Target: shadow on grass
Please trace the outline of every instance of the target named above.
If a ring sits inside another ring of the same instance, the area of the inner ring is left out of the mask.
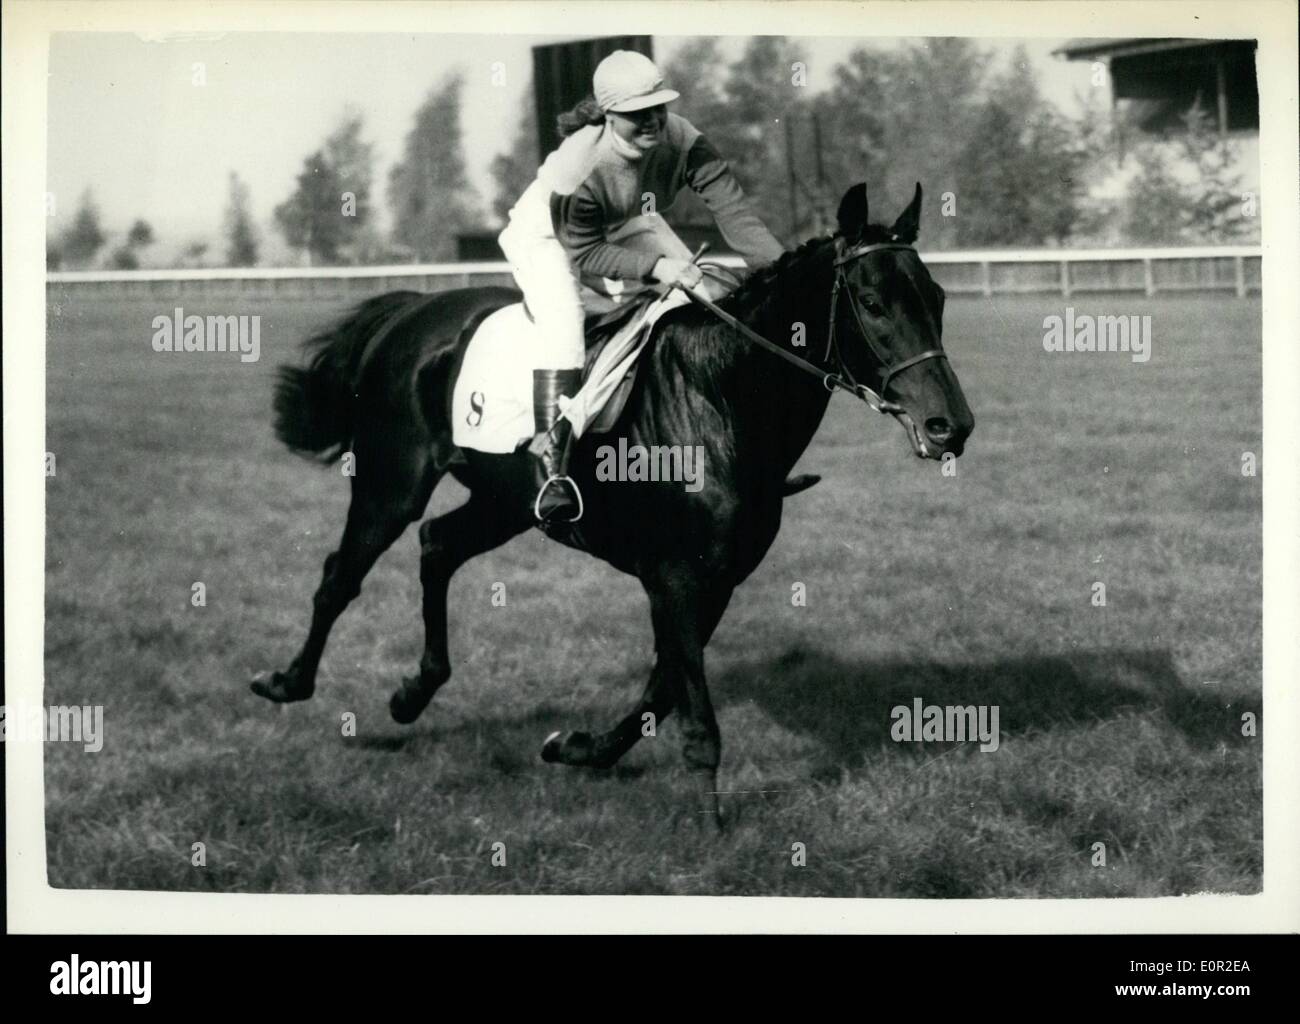
[[[565,714],[560,708],[547,703],[515,715],[498,715],[464,718],[449,722],[443,717],[436,698],[416,722],[409,726],[392,726],[400,731],[394,734],[361,735],[348,744],[358,750],[393,752],[407,751],[417,753],[426,748],[451,744],[472,747],[486,742],[497,743],[519,734],[535,737],[538,750],[548,732],[560,727],[554,723],[564,720]]]
[[[1242,712],[1262,713],[1259,696],[1217,692],[1217,687],[1191,685],[1180,679],[1168,650],[1082,650],[1070,654],[1030,656],[966,664],[903,660],[854,662],[795,645],[777,658],[723,665],[709,677],[714,700],[723,706],[752,702],[780,726],[818,741],[834,761],[855,760],[864,753],[890,744],[891,710],[919,698],[927,705],[997,705],[1002,738],[1049,731],[1063,725],[1104,720],[1128,713],[1158,711],[1194,745],[1207,749],[1240,734]],[[535,738],[538,750],[545,734],[554,728],[608,728],[618,717],[608,709],[580,714],[547,703],[523,713],[445,723],[438,720],[436,702],[411,732],[358,738],[354,749],[418,754],[432,746],[520,748],[519,757]]]
[[[430,707],[414,727],[395,735],[362,736],[348,742],[351,750],[390,753],[402,753],[418,757],[437,747],[448,750],[468,763],[481,763],[501,774],[512,775],[541,764],[541,751],[544,740],[552,730],[567,728],[574,723],[583,728],[612,726],[617,719],[611,712],[591,709],[586,715],[546,704],[514,716],[494,716],[448,723],[438,721],[436,704]],[[639,778],[647,772],[643,765],[618,765],[603,769],[581,769],[596,778],[627,780]],[[554,766],[556,774],[575,770]]]
[[[1002,737],[1050,730],[1063,724],[1101,720],[1127,712],[1158,710],[1195,745],[1208,748],[1240,733],[1240,715],[1247,710],[1260,715],[1259,697],[1215,693],[1213,687],[1195,687],[1180,680],[1168,650],[1095,650],[964,664],[915,661],[852,662],[796,646],[775,660],[730,666],[713,675],[711,690],[721,704],[751,701],[783,727],[818,740],[833,757],[851,759],[890,743],[891,708],[921,699],[928,705],[998,705]]]

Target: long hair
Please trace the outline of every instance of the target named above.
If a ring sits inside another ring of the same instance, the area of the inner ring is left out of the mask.
[[[562,138],[567,137],[587,126],[603,124],[606,119],[605,114],[598,105],[593,95],[589,95],[577,103],[574,107],[558,116],[556,124],[558,133]]]

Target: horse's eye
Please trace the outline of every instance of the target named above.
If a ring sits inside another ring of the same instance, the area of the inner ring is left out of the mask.
[[[864,308],[867,313],[874,317],[883,317],[885,314],[885,310],[881,304],[874,300],[867,300],[864,304]]]

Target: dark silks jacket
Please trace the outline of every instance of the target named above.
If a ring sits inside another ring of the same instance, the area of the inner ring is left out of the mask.
[[[699,195],[710,210],[724,239],[751,267],[771,262],[781,255],[784,249],[756,215],[729,167],[700,131],[679,115],[668,114],[664,142],[633,160],[622,154],[609,124],[580,129],[549,157],[538,177],[553,185],[550,202],[554,231],[587,286],[606,294],[605,280],[649,281],[658,256],[624,247],[606,238],[633,218],[670,209],[681,189],[689,187]]]

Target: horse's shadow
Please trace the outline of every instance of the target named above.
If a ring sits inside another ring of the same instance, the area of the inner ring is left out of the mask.
[[[349,742],[355,750],[418,755],[431,747],[455,744],[468,751],[501,774],[514,775],[538,765],[535,750],[540,750],[542,736],[573,721],[574,713],[550,702],[520,714],[470,719],[450,724],[431,714],[424,726],[398,733],[361,736]],[[646,766],[635,764],[619,764],[607,769],[591,769],[601,775],[620,780],[637,778],[646,773]]]
[[[850,661],[794,646],[777,659],[730,665],[714,676],[714,692],[724,706],[751,701],[781,727],[816,740],[840,764],[892,743],[892,708],[922,699],[925,705],[997,705],[1001,738],[1048,730],[1067,724],[1109,719],[1128,712],[1159,711],[1197,747],[1211,747],[1241,736],[1241,714],[1247,711],[1260,715],[1260,697],[1218,692],[1215,686],[1189,684],[1180,679],[1168,650],[1093,650],[964,664],[927,661]]]

